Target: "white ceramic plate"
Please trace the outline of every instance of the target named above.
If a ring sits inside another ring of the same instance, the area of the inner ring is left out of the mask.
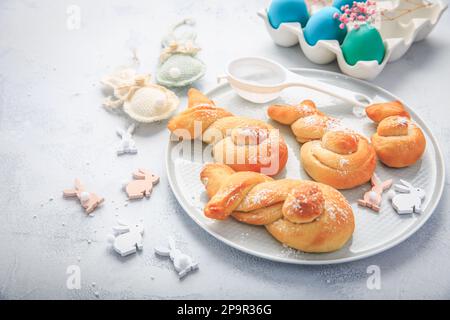
[[[300,264],[331,264],[358,260],[384,251],[398,244],[409,237],[428,220],[438,203],[443,190],[445,173],[442,153],[431,131],[416,113],[408,106],[412,119],[423,129],[427,142],[426,151],[421,160],[409,168],[399,169],[388,168],[379,163],[376,171],[382,180],[393,178],[395,183],[400,179],[405,179],[417,186],[425,189],[427,195],[424,201],[424,210],[422,214],[398,215],[393,209],[385,194],[379,214],[365,208],[358,206],[356,202],[370,187],[369,183],[351,190],[342,191],[354,209],[356,227],[352,239],[339,251],[322,254],[309,254],[285,247],[275,240],[263,227],[246,225],[231,218],[225,221],[218,221],[207,218],[203,215],[203,208],[208,200],[199,176],[204,163],[213,161],[206,147],[192,148],[192,152],[179,152],[180,148],[193,146],[191,141],[179,143],[169,142],[166,158],[167,173],[172,190],[182,207],[197,224],[216,238],[237,249],[256,256],[280,262]],[[289,158],[285,169],[276,178],[288,177],[293,178],[310,179],[301,167],[299,160],[299,146],[288,126],[284,126],[269,120],[266,114],[267,104],[254,104],[240,98],[226,82],[214,88],[206,94],[217,103],[237,115],[267,120],[282,131],[289,148]],[[368,118],[358,118],[352,113],[352,108],[326,95],[303,88],[291,88],[285,90],[275,102],[297,103],[304,99],[312,99],[323,112],[341,119],[343,123],[369,137],[375,130],[375,126]],[[371,84],[336,73],[309,69],[292,69],[292,71],[366,94],[376,102],[395,100],[399,98],[386,91]]]

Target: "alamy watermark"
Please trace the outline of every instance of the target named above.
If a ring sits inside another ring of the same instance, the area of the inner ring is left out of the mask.
[[[367,279],[366,284],[367,288],[370,290],[381,290],[381,270],[379,266],[377,265],[371,265],[367,267],[366,272],[366,273],[370,275]]]
[[[81,289],[81,268],[77,265],[71,265],[67,267],[66,272],[68,276],[66,281],[66,285],[67,289],[72,290],[77,290]]]
[[[274,175],[280,170],[280,143],[284,143],[281,137],[278,129],[271,129],[247,126],[248,127],[239,127],[223,130],[219,128],[210,128],[203,130],[202,121],[194,121],[188,129],[182,128],[173,130],[171,137],[171,141],[176,141],[180,142],[172,149],[172,158],[183,157],[190,157],[192,161],[204,161],[213,155],[215,162],[223,163],[233,167],[252,168],[250,167],[261,169],[255,170],[267,175]],[[208,143],[205,148],[202,142]]]

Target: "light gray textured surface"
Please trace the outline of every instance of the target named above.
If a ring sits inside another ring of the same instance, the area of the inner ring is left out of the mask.
[[[197,85],[201,90],[210,88],[228,60],[241,55],[263,55],[277,60],[287,66],[311,67],[337,71],[337,65],[316,66],[305,59],[297,47],[286,49],[273,45],[256,13],[266,1],[95,1],[39,1],[0,1],[0,290],[0,298],[96,298],[95,291],[103,298],[276,298],[450,298],[450,253],[448,249],[450,204],[448,181],[439,207],[426,225],[407,241],[385,253],[354,263],[323,267],[287,265],[265,261],[231,249],[210,236],[191,221],[176,202],[165,176],[164,157],[168,134],[164,123],[139,127],[135,135],[140,154],[117,157],[114,152],[118,141],[114,128],[128,124],[127,118],[106,112],[101,106],[103,95],[98,80],[115,67],[131,61],[131,48],[136,48],[141,62],[140,71],[154,73],[160,49],[159,41],[170,24],[189,15],[197,20],[198,39],[203,48],[201,57],[208,65],[207,75]],[[449,141],[450,61],[450,18],[448,11],[427,40],[414,45],[402,60],[388,65],[374,82],[408,101],[430,126],[441,144],[446,160],[450,159]],[[116,215],[130,221],[143,220],[146,229],[143,252],[121,259],[107,248],[106,238],[115,222]],[[200,270],[179,282],[169,261],[154,256],[152,247],[163,242],[172,234],[182,248],[200,263]],[[123,180],[130,179],[132,171],[138,167],[146,167],[161,175],[161,180],[150,199],[124,205],[126,198],[120,187]],[[74,177],[78,177],[92,190],[104,196],[106,201],[93,217],[87,217],[75,201],[61,199],[61,190],[72,186]],[[82,289],[68,291],[66,269],[71,265],[80,265]],[[72,4],[81,7],[81,29],[68,30],[66,8]],[[368,265],[378,265],[381,269],[381,290],[367,290]]]

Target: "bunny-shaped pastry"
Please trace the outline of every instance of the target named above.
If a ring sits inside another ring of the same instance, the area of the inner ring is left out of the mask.
[[[358,202],[359,205],[364,206],[373,210],[379,212],[380,208],[380,204],[382,199],[382,193],[386,190],[391,187],[392,183],[392,179],[387,180],[383,182],[379,179],[377,175],[374,173],[371,179],[372,186],[371,190],[365,193],[363,199],[359,199]]]
[[[414,187],[412,184],[404,180],[400,180],[401,184],[395,184],[394,187],[395,191],[399,192],[401,194],[395,194],[390,193],[391,198],[393,207],[397,212],[399,214],[418,213],[422,213],[422,201],[426,195],[424,189]]]
[[[198,268],[198,263],[193,262],[192,258],[178,250],[175,246],[175,241],[171,238],[169,238],[169,247],[155,247],[155,253],[162,256],[169,256],[173,263],[175,268],[178,273],[179,278],[184,277],[188,273]]]
[[[127,194],[129,199],[142,199],[144,196],[149,197],[152,191],[153,186],[159,182],[159,177],[143,169],[139,169],[133,174],[134,180],[130,182],[125,186],[125,190]]]
[[[144,227],[140,224],[129,225],[123,222],[118,221],[118,225],[113,228],[114,233],[114,237],[111,237],[111,242],[113,246],[114,250],[122,256],[126,256],[134,253],[138,250],[142,250],[143,246],[143,239]]]
[[[121,137],[121,141],[119,146],[117,150],[117,154],[120,155],[127,153],[130,154],[136,154],[138,150],[137,149],[135,143],[135,142],[132,137],[132,135],[135,129],[135,125],[134,123],[130,125],[126,131],[121,129],[116,130],[117,134]]]
[[[104,198],[98,196],[97,194],[86,191],[84,186],[81,183],[79,179],[75,179],[75,189],[67,189],[63,191],[63,197],[77,197],[79,200],[82,206],[88,214],[92,213],[104,200]]]

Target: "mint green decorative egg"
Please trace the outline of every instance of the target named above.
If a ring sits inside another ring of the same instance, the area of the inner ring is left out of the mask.
[[[376,60],[380,64],[382,63],[385,53],[385,47],[381,36],[377,29],[369,25],[365,24],[358,29],[354,29],[348,33],[341,47],[346,62],[350,65],[355,65],[359,61],[369,61]]]

